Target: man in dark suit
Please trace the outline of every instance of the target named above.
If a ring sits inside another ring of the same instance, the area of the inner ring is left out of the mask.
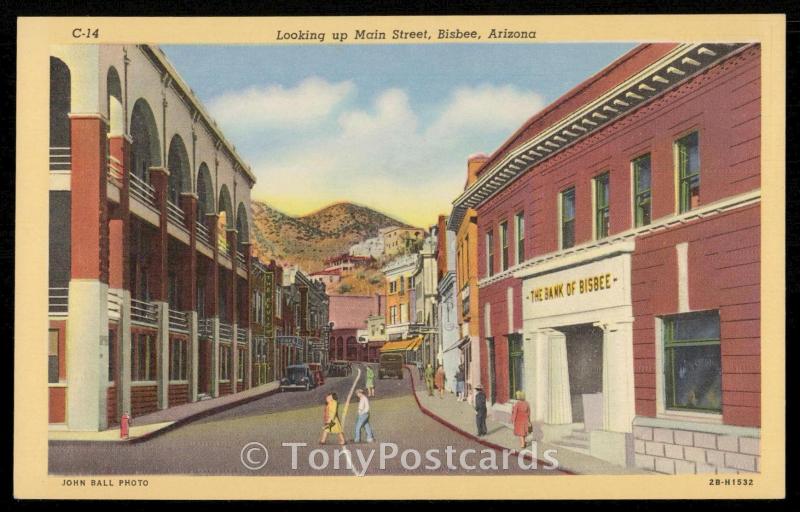
[[[486,417],[487,417],[486,396],[482,386],[477,383],[475,390],[474,404],[476,412],[476,416],[477,436],[483,436],[487,434]]]

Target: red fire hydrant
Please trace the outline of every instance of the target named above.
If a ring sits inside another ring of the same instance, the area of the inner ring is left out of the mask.
[[[121,417],[120,424],[120,438],[124,439],[129,437],[129,424],[132,423],[132,419],[126,411]]]

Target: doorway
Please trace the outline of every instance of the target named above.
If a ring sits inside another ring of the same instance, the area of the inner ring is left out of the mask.
[[[603,330],[590,324],[582,324],[558,329],[565,334],[573,422],[584,423],[587,431],[602,427],[603,355]]]

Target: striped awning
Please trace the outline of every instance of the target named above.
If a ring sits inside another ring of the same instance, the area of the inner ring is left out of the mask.
[[[386,342],[380,350],[381,353],[394,352],[415,351],[420,347],[423,338],[421,335],[413,338]]]

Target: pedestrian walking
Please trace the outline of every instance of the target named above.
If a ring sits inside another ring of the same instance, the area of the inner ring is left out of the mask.
[[[458,369],[456,373],[456,393],[458,401],[466,401],[465,388],[465,376],[464,367],[462,363]]]
[[[434,389],[434,371],[430,363],[425,367],[425,372],[424,376],[427,389],[428,393],[428,396],[434,396],[433,387]]]
[[[514,428],[514,434],[519,438],[520,444],[520,448],[525,448],[527,435],[532,432],[532,425],[530,419],[530,406],[525,399],[524,392],[518,390],[515,395],[517,400],[512,409],[512,421]]]
[[[367,365],[366,371],[365,384],[367,391],[367,395],[370,397],[374,397],[375,375],[373,368],[371,366]]]
[[[488,433],[486,423],[487,410],[486,403],[486,397],[482,385],[476,383],[475,388],[475,403],[477,434],[479,436],[483,436]]]
[[[416,361],[416,366],[418,370],[419,381],[420,380],[421,382],[424,378],[424,370],[423,365],[421,361]]]
[[[439,390],[440,396],[443,400],[445,381],[446,377],[444,367],[440,365],[437,370],[435,376],[435,384],[437,389]]]
[[[325,396],[326,402],[323,419],[324,421],[322,435],[320,439],[320,444],[325,444],[328,434],[336,434],[338,437],[340,446],[346,444],[343,433],[342,425],[339,418],[338,411],[338,398],[336,393],[330,393]]]
[[[374,434],[369,422],[370,414],[370,404],[367,396],[362,388],[355,391],[359,401],[357,419],[355,425],[354,442],[359,444],[360,440],[362,427],[366,432],[367,442],[370,443],[374,442]]]

